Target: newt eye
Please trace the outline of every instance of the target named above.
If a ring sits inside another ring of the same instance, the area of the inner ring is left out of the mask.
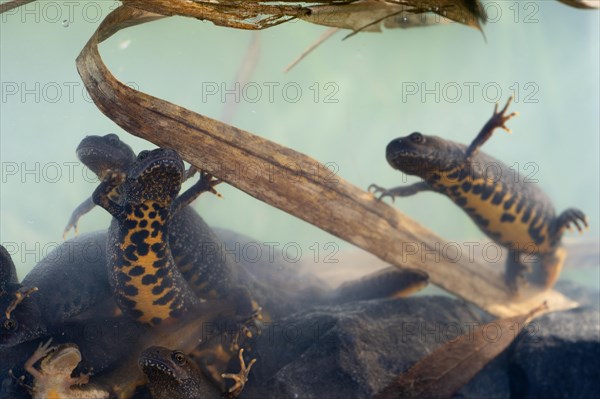
[[[115,134],[109,134],[105,136],[110,144],[116,144],[120,141],[117,135]]]
[[[144,160],[148,155],[150,151],[146,150],[145,150],[143,151],[142,151],[138,154],[137,159],[140,161]]]
[[[9,330],[7,331],[12,331],[16,330],[18,326],[18,322],[16,320],[12,319],[8,319],[4,321],[3,325],[4,329]]]
[[[179,364],[183,364],[185,361],[185,355],[181,352],[174,352],[172,356],[173,360],[177,362]]]
[[[424,138],[422,134],[417,132],[415,132],[411,134],[410,133],[409,138],[410,140],[415,143],[420,143],[424,142]]]

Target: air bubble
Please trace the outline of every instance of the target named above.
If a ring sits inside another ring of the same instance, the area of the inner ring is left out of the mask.
[[[119,43],[119,48],[120,50],[124,50],[128,48],[130,46],[131,42],[131,40],[130,39],[126,39]]]

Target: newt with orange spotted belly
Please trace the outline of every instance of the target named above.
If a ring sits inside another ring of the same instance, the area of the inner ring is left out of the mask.
[[[107,250],[109,281],[119,306],[124,313],[145,324],[157,325],[167,318],[177,317],[198,306],[200,300],[189,287],[174,261],[167,239],[169,222],[176,213],[203,192],[208,191],[216,193],[213,186],[221,182],[206,174],[193,186],[178,197],[185,171],[182,159],[173,149],[158,149],[151,151],[142,151],[126,175],[121,172],[109,172],[92,195],[93,201],[108,211],[113,217],[108,236]],[[109,194],[122,183],[119,203],[112,200]]]
[[[175,214],[169,228],[168,240],[170,249],[178,268],[197,296],[202,299],[211,299],[227,297],[235,287],[238,273],[217,237],[200,215],[190,206],[186,206]],[[132,148],[121,140],[114,134],[108,134],[104,136],[88,136],[83,139],[77,148],[76,153],[79,160],[89,168],[102,180],[109,170],[126,173],[136,160],[136,155]],[[72,227],[77,232],[78,221],[83,215],[91,210],[95,205],[92,199],[88,198],[74,210],[64,232],[65,236]],[[108,195],[113,202],[121,203],[121,188],[117,187]]]
[[[529,269],[521,257],[531,254],[541,261],[541,285],[546,288],[553,286],[562,268],[565,252],[561,245],[562,232],[573,224],[580,232],[587,224],[586,217],[580,210],[572,208],[566,210],[557,216],[550,198],[536,185],[522,181],[503,163],[479,150],[497,127],[510,131],[504,124],[517,113],[506,113],[512,97],[499,113],[496,108],[492,116],[469,146],[446,140],[436,136],[428,136],[417,132],[391,141],[386,148],[386,159],[391,166],[407,174],[421,177],[423,181],[410,185],[387,189],[373,184],[369,187],[380,199],[410,196],[423,191],[433,191],[446,195],[466,212],[483,232],[496,242],[509,250],[505,278],[510,290],[517,293],[519,284],[525,283],[525,271]]]

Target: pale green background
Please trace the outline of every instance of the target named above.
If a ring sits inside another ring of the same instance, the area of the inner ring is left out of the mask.
[[[408,181],[389,167],[384,158],[384,148],[391,139],[417,130],[468,143],[492,113],[493,105],[480,88],[490,82],[501,86],[503,103],[517,86],[521,98],[511,107],[521,115],[508,123],[514,134],[497,133],[486,145],[484,150],[510,165],[518,161],[523,176],[530,172],[523,167],[528,161],[537,164],[536,179],[553,199],[558,210],[575,205],[587,213],[592,228],[584,236],[597,242],[599,233],[599,41],[598,12],[573,9],[555,1],[530,2],[500,1],[493,4],[489,15],[497,20],[484,26],[487,43],[478,31],[458,25],[359,34],[343,42],[339,32],[287,75],[281,70],[327,28],[298,21],[260,32],[261,49],[257,67],[250,80],[263,87],[263,97],[255,103],[241,100],[231,123],[321,160],[339,165],[339,175],[364,189],[372,182],[389,187]],[[0,243],[15,243],[38,252],[15,259],[22,275],[46,249],[61,241],[62,230],[73,208],[91,193],[95,184],[82,178],[82,165],[76,164],[73,182],[63,162],[77,162],[74,150],[84,135],[116,132],[137,151],[153,145],[126,134],[99,111],[84,94],[75,66],[76,56],[99,23],[98,4],[103,16],[117,3],[109,1],[76,3],[70,16],[68,2],[41,1],[2,18],[0,47],[2,92],[0,120],[2,175],[0,203],[1,213]],[[252,33],[217,27],[208,22],[176,17],[121,31],[100,47],[105,62],[120,80],[133,83],[141,90],[218,119],[224,110],[219,95],[202,99],[203,82],[231,85]],[[265,241],[299,242],[306,257],[311,257],[310,244],[336,242],[343,249],[351,246],[308,224],[264,204],[231,187],[220,187],[224,201],[205,195],[194,206],[212,224],[235,229]],[[395,201],[398,208],[450,240],[478,240],[484,236],[450,200],[433,193]],[[403,87],[414,83],[430,87],[459,84],[464,90],[458,102],[415,95],[403,100]],[[81,221],[81,232],[105,228],[110,220],[107,213],[98,208]],[[303,91],[299,102],[286,102],[280,87],[289,82],[297,83]],[[568,274],[593,285],[598,285],[598,270]],[[20,171],[39,165],[39,172],[23,176],[6,173],[15,162]],[[336,103],[323,102],[328,81],[337,86]],[[280,82],[272,104],[268,99],[265,82]],[[471,103],[464,82],[480,83]],[[310,86],[319,83],[321,98],[315,103]],[[539,90],[531,97],[538,102],[523,102],[534,86]],[[23,97],[22,85],[37,92],[39,102],[32,93]],[[19,90],[15,96],[5,92],[16,84]],[[53,183],[57,163],[62,175]]]

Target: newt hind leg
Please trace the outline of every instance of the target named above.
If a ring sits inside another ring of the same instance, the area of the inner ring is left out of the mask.
[[[542,266],[540,271],[541,273],[541,285],[546,289],[553,287],[557,280],[563,267],[566,256],[566,250],[562,247],[558,247],[555,252],[549,254],[545,254],[541,256]]]
[[[239,355],[240,371],[237,373],[227,373],[221,374],[222,378],[232,379],[234,381],[234,385],[228,390],[226,397],[231,398],[236,398],[240,394],[248,380],[248,376],[252,367],[257,359],[252,359],[247,366],[243,357],[243,353],[244,349],[239,349]]]
[[[589,228],[586,215],[580,210],[575,208],[569,208],[561,213],[556,220],[556,231],[558,236],[561,236],[565,229],[571,230],[573,224],[577,230],[581,233],[584,228]]]
[[[527,286],[526,272],[527,273],[531,271],[531,267],[527,264],[523,262],[519,253],[510,250],[506,262],[505,281],[509,289],[514,295],[518,295],[519,287]]]

